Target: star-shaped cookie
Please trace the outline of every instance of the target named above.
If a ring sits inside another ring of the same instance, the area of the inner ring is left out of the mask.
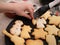
[[[43,29],[34,29],[34,32],[31,34],[35,36],[35,39],[42,38],[40,39],[45,39],[46,34],[47,36],[47,31],[46,33]]]
[[[30,38],[29,32],[25,31],[21,31],[21,37],[26,39],[29,38]]]
[[[48,18],[49,20],[49,24],[53,24],[56,25],[60,24],[60,16],[52,16]]]
[[[52,34],[57,35],[57,32],[60,30],[54,25],[46,25],[48,26],[44,29],[49,32],[48,33],[48,34]]]
[[[32,29],[30,26],[26,25],[25,24],[22,28],[23,31],[31,32],[31,28]]]

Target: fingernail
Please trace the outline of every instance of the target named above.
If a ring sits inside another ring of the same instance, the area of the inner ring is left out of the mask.
[[[33,18],[33,16],[29,16],[31,17],[32,20]]]

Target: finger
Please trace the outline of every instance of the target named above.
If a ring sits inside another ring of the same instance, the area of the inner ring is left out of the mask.
[[[34,10],[33,10],[30,8],[26,9],[29,11],[31,18],[34,18],[33,15]]]
[[[24,12],[22,13],[21,14],[21,15],[27,18],[31,19],[31,17],[27,14]]]
[[[31,17],[23,11],[22,11],[18,13],[18,15],[31,19]]]

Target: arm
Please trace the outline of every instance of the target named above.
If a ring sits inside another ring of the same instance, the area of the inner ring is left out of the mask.
[[[0,12],[4,12],[12,10],[10,8],[10,4],[8,3],[0,3]]]

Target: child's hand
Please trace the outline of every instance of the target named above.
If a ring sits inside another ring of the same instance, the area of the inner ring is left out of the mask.
[[[22,2],[11,3],[7,5],[9,5],[9,10],[12,12],[16,13],[17,15],[26,17],[30,19],[34,18],[33,17],[33,15],[34,9],[32,4],[26,1],[22,1]],[[30,14],[31,15],[26,14],[25,11],[29,12]]]

